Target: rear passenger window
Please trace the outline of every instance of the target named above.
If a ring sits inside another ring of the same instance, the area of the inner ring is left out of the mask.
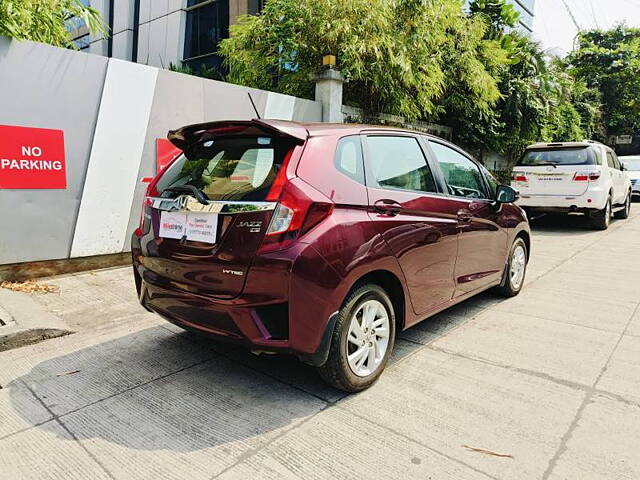
[[[378,136],[368,136],[367,141],[368,168],[371,172],[371,176],[379,188],[388,188],[426,192],[436,192],[435,182],[418,141],[412,137]]]
[[[451,148],[439,143],[430,141],[429,143],[436,157],[445,179],[450,194],[461,197],[490,199],[486,190],[479,167],[470,159]]]
[[[362,151],[360,138],[358,135],[341,138],[338,143],[336,152],[335,163],[336,168],[341,172],[359,183],[364,184],[364,173]]]

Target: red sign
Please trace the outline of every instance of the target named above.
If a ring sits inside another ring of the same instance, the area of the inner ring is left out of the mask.
[[[0,189],[66,189],[66,173],[64,139],[64,134],[62,130],[58,130],[13,126],[0,125]]]

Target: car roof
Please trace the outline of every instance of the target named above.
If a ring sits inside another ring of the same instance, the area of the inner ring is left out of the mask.
[[[319,136],[350,135],[366,132],[388,132],[416,134],[427,136],[436,139],[447,140],[425,132],[399,127],[385,125],[381,125],[342,123],[303,122],[284,121],[278,120],[276,121],[265,119],[261,121],[274,125],[277,121],[278,125],[283,125],[289,124],[294,125],[298,125],[307,129],[310,137]]]
[[[250,120],[229,120],[217,121],[188,125],[175,130],[169,130],[167,137],[173,144],[182,149],[197,139],[201,139],[208,133],[223,132],[227,135],[232,135],[234,131],[240,132],[247,131],[270,131],[279,135],[290,138],[301,143],[310,137],[329,136],[339,136],[353,135],[365,132],[388,132],[418,134],[449,143],[447,140],[428,133],[395,127],[374,125],[333,123],[296,122],[292,121],[273,119],[254,119]]]
[[[607,147],[603,144],[592,140],[583,140],[585,141],[563,142],[552,142],[548,143],[544,142],[535,143],[526,147],[527,150],[532,149],[542,149],[565,148],[574,148],[594,146],[602,146]]]

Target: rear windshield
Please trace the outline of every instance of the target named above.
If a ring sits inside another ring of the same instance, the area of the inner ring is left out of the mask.
[[[158,189],[162,196],[171,196],[171,187],[192,186],[202,191],[210,200],[261,201],[265,199],[291,145],[283,140],[266,137],[222,137],[201,142],[192,146],[167,169],[158,183]]]
[[[532,166],[555,165],[595,165],[597,162],[594,154],[591,148],[587,147],[578,147],[576,148],[557,148],[545,150],[540,149],[532,150],[527,150],[517,163],[518,166]]]

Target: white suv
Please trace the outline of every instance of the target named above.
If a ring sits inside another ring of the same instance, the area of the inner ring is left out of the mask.
[[[529,146],[514,168],[512,186],[520,192],[519,206],[531,212],[583,213],[589,217],[595,229],[607,229],[612,214],[617,218],[628,218],[631,202],[631,186],[629,178],[613,150],[605,145],[592,141],[581,142],[540,143]]]

